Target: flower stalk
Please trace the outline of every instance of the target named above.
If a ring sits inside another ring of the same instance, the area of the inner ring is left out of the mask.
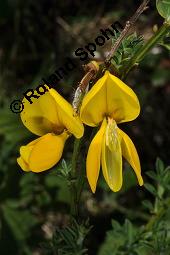
[[[72,166],[70,176],[70,181],[69,186],[70,184],[71,197],[71,201],[70,206],[71,206],[70,210],[71,214],[73,217],[77,217],[78,215],[78,208],[77,185],[77,161],[80,148],[81,139],[75,139],[74,143],[74,147],[72,157]]]

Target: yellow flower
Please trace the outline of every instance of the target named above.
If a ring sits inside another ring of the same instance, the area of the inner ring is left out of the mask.
[[[58,92],[53,89],[49,89],[49,91],[42,95],[31,104],[24,98],[23,100],[24,106],[24,110],[21,114],[21,119],[24,125],[33,133],[41,137],[33,141],[25,146],[21,146],[20,151],[20,156],[17,160],[18,163],[24,171],[28,171],[39,172],[47,170],[55,165],[61,158],[65,142],[71,133],[77,138],[81,138],[83,136],[84,128],[82,123],[79,118],[74,116],[73,108],[65,99],[60,96]]]
[[[83,100],[80,112],[80,117],[85,124],[94,127],[102,123],[99,130],[91,142],[88,152],[86,163],[87,177],[92,191],[95,192],[101,164],[104,177],[108,185],[113,192],[119,191],[122,185],[122,155],[127,160],[134,170],[138,179],[139,185],[143,185],[143,180],[141,174],[140,161],[135,147],[128,135],[118,128],[117,123],[127,122],[135,119],[140,114],[140,107],[138,99],[133,90],[126,85],[118,78],[106,71],[103,77],[97,81],[97,82],[87,94]]]

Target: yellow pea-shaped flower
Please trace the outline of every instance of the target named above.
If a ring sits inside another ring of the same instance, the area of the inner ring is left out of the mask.
[[[49,169],[55,165],[60,159],[63,151],[64,145],[68,137],[72,134],[77,138],[81,138],[83,135],[84,129],[83,125],[78,116],[74,116],[74,112],[72,107],[58,92],[53,89],[48,89],[50,90],[30,104],[24,97],[23,101],[24,105],[24,110],[21,114],[21,119],[24,125],[33,133],[41,137],[33,141],[25,146],[21,146],[20,151],[20,156],[17,160],[18,163],[24,171],[42,172]]]
[[[93,127],[101,125],[99,130],[93,139],[89,147],[86,163],[87,177],[92,191],[95,192],[100,169],[100,166],[102,166],[103,175],[108,185],[113,192],[119,191],[122,186],[122,156],[127,160],[134,170],[138,179],[139,185],[143,185],[143,180],[141,174],[141,170],[139,158],[135,147],[128,135],[118,128],[117,124],[134,120],[140,114],[140,105],[137,97],[133,90],[124,83],[118,78],[106,71],[103,77],[97,81],[92,88],[87,94],[83,100],[80,112],[81,119],[85,124]]]

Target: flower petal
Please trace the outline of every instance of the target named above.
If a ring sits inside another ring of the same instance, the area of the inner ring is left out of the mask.
[[[25,146],[21,146],[20,149],[20,155],[21,155],[18,159],[17,157],[17,161],[20,166],[23,170],[24,171],[30,171],[30,169],[28,163],[31,152],[35,144],[43,138],[41,137],[38,138],[29,143]]]
[[[106,71],[103,77],[96,82],[96,83],[83,99],[80,115],[81,118],[84,123],[90,126],[95,126],[99,124],[106,115],[111,117],[118,123],[134,120],[138,116],[140,111],[140,107],[138,99],[136,95],[130,87],[129,87],[118,78],[110,73],[109,71]]]
[[[39,95],[39,98],[37,98],[33,99],[33,103],[31,105],[26,98],[23,99],[24,109],[22,113],[21,114],[21,119],[24,125],[33,133],[40,136],[51,132],[60,133],[64,130],[64,128],[63,124],[59,121],[56,102],[49,92],[47,92],[43,95]],[[36,91],[34,91],[34,95],[38,95]]]
[[[39,138],[38,138],[29,143],[25,146],[21,146],[20,149],[20,155],[21,155],[18,159],[17,157],[17,161],[20,166],[23,170],[24,171],[30,171],[30,169],[28,163],[31,152],[35,144],[43,138],[41,137]]]
[[[89,147],[88,154],[87,153],[86,168],[88,181],[90,186],[93,193],[95,193],[96,189],[96,186],[99,175],[100,168],[101,154],[102,143],[103,137],[106,127],[107,123],[105,118],[99,130],[95,136],[94,137]]]
[[[59,123],[63,123],[61,124],[66,127],[70,133],[71,133],[77,138],[81,138],[83,135],[84,131],[84,127],[78,116],[75,116],[72,106],[62,97],[61,97],[59,93],[53,89],[50,89],[49,91],[52,96],[55,100],[57,106],[57,110],[59,121]]]
[[[82,103],[82,105],[80,111],[80,117],[84,123],[88,125],[93,127],[98,125],[104,118],[106,114],[107,103],[106,100],[106,86],[105,86],[107,78],[107,75],[105,75],[100,79],[98,80],[86,95],[83,100]]]
[[[131,165],[135,172],[140,186],[144,185],[143,184],[143,179],[141,175],[141,170],[140,163],[137,151],[136,150],[135,146],[132,141],[126,133],[124,133],[120,128],[119,130],[119,134],[121,138],[121,143],[122,153],[123,157],[127,160],[130,165]]]
[[[43,136],[34,146],[30,154],[28,163],[31,170],[31,171],[36,172],[41,172],[49,169],[55,165],[60,159],[62,155],[65,142],[68,137],[67,132],[66,134],[65,132],[60,135],[55,135],[50,133]]]
[[[17,157],[17,162],[22,169],[24,171],[29,172],[30,170],[28,164],[21,158],[23,157],[19,157],[18,159]]]
[[[23,170],[26,171],[41,172],[49,169],[55,165],[60,159],[61,158],[65,142],[68,137],[68,133],[64,132],[62,134],[57,136],[51,133],[49,133],[45,135],[40,138],[36,139],[30,143],[25,146],[21,146],[20,151],[20,155],[21,155],[17,160],[18,163]]]
[[[107,131],[107,129],[103,138],[102,147],[102,169],[104,177],[107,183],[111,190],[115,192],[119,191],[122,186],[122,156],[120,142],[118,134],[117,135],[116,130],[115,128],[113,135],[113,137],[107,138],[108,137],[106,136],[111,133],[109,131],[107,135]],[[108,141],[109,139],[109,143]]]

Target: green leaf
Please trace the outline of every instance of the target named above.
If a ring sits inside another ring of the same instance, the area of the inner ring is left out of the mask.
[[[156,170],[159,175],[163,172],[165,167],[164,168],[164,164],[163,161],[159,158],[157,158],[156,163]]]
[[[146,172],[146,174],[152,179],[157,181],[158,179],[158,177],[155,172],[151,171]]]
[[[43,244],[44,248],[49,252],[51,250],[52,253],[47,253],[49,254],[53,254],[70,255],[83,255],[87,254],[87,250],[84,246],[84,240],[91,228],[90,226],[85,223],[79,224],[73,219],[70,225],[64,228],[57,228],[52,240],[48,246]]]
[[[116,221],[114,220],[111,221],[112,227],[115,231],[119,231],[121,228],[120,224]]]
[[[137,51],[142,47],[143,43],[144,42],[143,37],[139,36],[138,37],[136,33],[133,33],[131,34],[123,40],[119,48],[114,55],[111,61],[112,65],[116,68],[117,72],[120,74],[123,72],[124,68],[124,66],[129,65],[129,62],[130,60]],[[113,46],[117,38],[117,34],[112,40],[112,41]]]
[[[129,245],[132,243],[134,235],[134,231],[132,223],[127,219],[126,218],[124,226],[126,234],[127,234],[128,240]]]
[[[157,0],[156,3],[157,9],[159,13],[163,18],[169,22],[170,20],[170,0]]]
[[[147,183],[145,184],[144,185],[144,186],[149,192],[155,196],[157,196],[157,192],[154,186],[148,183]]]

